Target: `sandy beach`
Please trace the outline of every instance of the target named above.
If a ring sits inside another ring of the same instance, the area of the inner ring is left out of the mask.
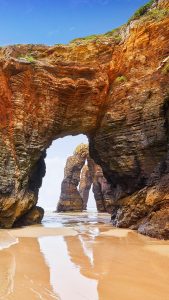
[[[108,300],[112,299],[127,300],[167,300],[169,292],[168,277],[169,279],[169,242],[153,239],[140,235],[133,231],[129,230],[113,228],[109,222],[110,218],[108,214],[99,214],[92,212],[89,213],[75,214],[60,214],[50,213],[45,216],[43,224],[19,229],[4,230],[0,230],[0,299],[13,300],[33,300],[38,299],[47,300],[51,299],[70,300],[81,300],[85,299],[92,300]]]

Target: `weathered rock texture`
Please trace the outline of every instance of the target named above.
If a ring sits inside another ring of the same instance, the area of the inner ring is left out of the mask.
[[[114,197],[111,186],[107,181],[103,174],[102,170],[100,166],[94,163],[93,166],[94,170],[93,171],[93,178],[92,183],[93,181],[93,186],[92,191],[93,189],[94,197],[96,202],[97,210],[100,212],[107,212],[111,213],[114,205]]]
[[[85,210],[87,209],[87,205],[89,197],[89,193],[91,188],[92,182],[92,174],[90,172],[88,165],[84,165],[81,171],[80,181],[79,186],[79,192],[81,196],[81,197],[83,200],[83,210]]]
[[[46,150],[54,139],[68,135],[85,134],[89,137],[90,154],[96,163],[101,165],[104,175],[110,184],[116,203],[113,210],[112,219],[114,225],[124,227],[134,227],[143,233],[162,238],[169,238],[168,193],[168,169],[169,93],[168,74],[169,38],[169,19],[168,14],[169,2],[165,0],[154,1],[153,7],[147,13],[117,30],[111,33],[91,39],[77,40],[65,46],[22,45],[5,47],[0,49],[0,217],[0,227],[10,227],[26,213],[36,205],[38,197],[38,191],[45,172],[44,158]]]
[[[59,212],[70,211],[81,211],[87,209],[87,205],[89,198],[89,193],[92,186],[98,212],[111,212],[113,208],[114,204],[114,194],[113,196],[110,184],[108,183],[103,174],[101,167],[95,164],[95,162],[91,158],[89,154],[88,144],[79,144],[75,150],[72,156],[68,157],[64,171],[64,178],[61,185],[61,193],[56,210]]]
[[[80,182],[80,177],[81,171],[85,163],[88,153],[88,145],[82,144],[80,144],[75,150],[73,155],[68,158],[66,162],[66,165],[64,171],[64,178],[61,185],[61,193],[59,201],[57,206],[57,210],[58,212],[63,211],[82,211],[83,209],[83,199],[79,192],[78,187],[78,186]]]
[[[34,207],[28,211],[29,212],[25,214],[20,218],[19,219],[19,220],[15,222],[15,226],[17,227],[21,226],[25,226],[41,223],[41,221],[44,215],[44,211],[43,208],[39,207],[40,206],[36,206]]]
[[[98,212],[107,212],[111,213],[114,206],[114,196],[112,192],[111,186],[106,179],[103,174],[102,168],[94,162],[94,160],[90,157],[90,153],[87,158],[88,177],[90,178],[90,181],[92,185],[92,189],[96,203],[96,205]],[[85,188],[85,183],[84,185],[82,184]]]

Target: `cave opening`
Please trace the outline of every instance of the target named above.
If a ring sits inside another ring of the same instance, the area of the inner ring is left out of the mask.
[[[68,157],[72,156],[74,152],[76,147],[80,144],[88,144],[88,140],[86,136],[81,134],[74,136],[68,136],[54,140],[51,146],[47,149],[46,154],[45,162],[46,166],[46,173],[43,179],[42,185],[39,192],[38,203],[39,206],[43,207],[45,211],[56,211],[57,206],[60,198],[62,182],[64,178],[64,170]],[[87,204],[87,211],[97,211],[96,202],[92,190],[92,185],[89,192],[89,196]],[[86,166],[86,161],[85,164]]]

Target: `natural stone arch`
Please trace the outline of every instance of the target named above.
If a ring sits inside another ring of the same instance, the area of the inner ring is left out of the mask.
[[[137,228],[141,232],[153,236],[165,238],[169,238],[168,217],[169,206],[168,201],[169,190],[168,185],[169,170],[168,155],[168,137],[169,127],[168,114],[169,108],[168,85],[169,75],[167,71],[168,57],[168,21],[168,15],[164,14],[160,20],[152,19],[146,19],[146,15],[130,22],[108,35],[104,35],[92,40],[78,40],[64,46],[23,45],[4,47],[0,49],[0,227],[10,227],[18,220],[36,206],[39,191],[45,171],[44,157],[47,149],[55,139],[69,135],[86,134],[89,139],[90,156],[100,165],[106,178],[111,185],[112,193],[116,202],[112,212],[112,221],[116,226]],[[160,9],[169,7],[168,0],[159,0],[154,2],[153,7]],[[27,59],[29,55],[34,58],[32,62]]]
[[[105,65],[109,59],[102,61],[90,61],[91,51],[86,46],[86,52],[85,57],[80,57],[74,61],[73,56],[76,55],[75,47],[55,47],[51,48],[43,46],[16,46],[5,48],[0,52],[3,57],[1,61],[0,79],[1,103],[0,101],[1,121],[1,134],[0,138],[1,152],[1,164],[0,181],[1,199],[0,226],[5,227],[11,227],[14,222],[36,205],[38,198],[38,192],[42,183],[42,179],[45,174],[45,166],[44,159],[46,154],[46,150],[55,139],[69,135],[77,135],[81,133],[89,136],[96,128],[100,119],[100,111],[104,104],[108,87],[108,78]],[[31,52],[38,57],[34,64],[29,63],[25,60],[17,57]],[[85,51],[80,49],[79,55]],[[59,54],[61,49],[62,54]],[[69,49],[69,56],[67,56]]]

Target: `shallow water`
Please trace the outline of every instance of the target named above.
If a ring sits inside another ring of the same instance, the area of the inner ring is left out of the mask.
[[[93,212],[84,213],[59,214],[53,213],[47,213],[45,217],[42,225],[26,227],[22,229],[0,230],[0,299],[15,300],[32,300],[39,299],[46,300],[50,299],[71,300],[143,300],[169,300],[169,242],[165,241],[160,241],[142,236],[131,230],[119,229],[113,228],[110,223],[110,216],[107,214],[100,214]]]

